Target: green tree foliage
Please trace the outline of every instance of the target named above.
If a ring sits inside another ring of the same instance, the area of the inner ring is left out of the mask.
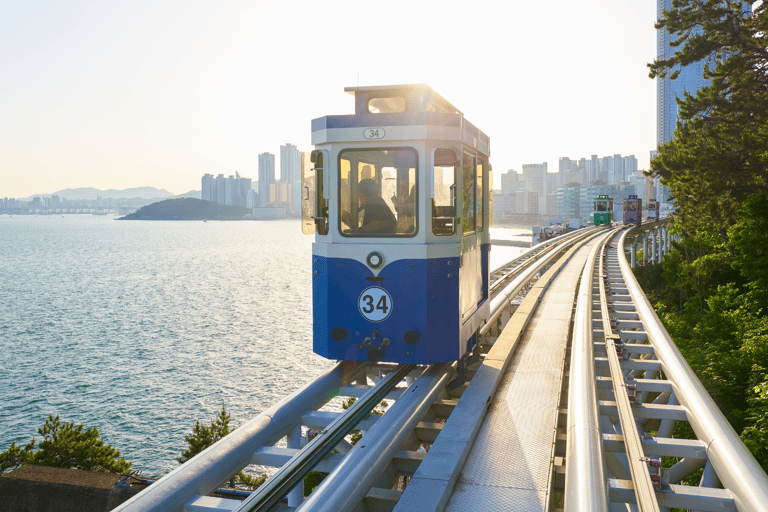
[[[194,426],[191,434],[185,435],[185,439],[188,443],[188,447],[177,460],[179,462],[183,464],[230,433],[229,423],[232,420],[223,405],[215,419],[207,426],[197,421]]]
[[[188,447],[177,460],[179,462],[183,464],[228,435],[231,431],[229,426],[231,419],[230,415],[226,411],[225,406],[222,407],[215,419],[207,426],[198,421],[196,421],[191,434],[185,435],[185,439],[188,443]],[[233,487],[236,481],[251,489],[256,489],[267,479],[267,475],[263,474],[257,477],[253,477],[241,471],[230,483]]]
[[[755,195],[740,209],[735,212],[735,222],[727,231],[734,252],[729,251],[713,229],[702,229],[675,246],[677,250],[665,256],[661,270],[667,283],[660,283],[658,266],[639,269],[636,274],[644,289],[653,291],[649,296],[654,302],[657,312],[677,345],[710,394],[763,467],[768,470],[768,354],[768,313],[765,284],[768,273],[763,257],[768,248],[768,199]]]
[[[38,445],[35,437],[23,448],[12,443],[8,451],[0,453],[0,474],[13,470],[22,465],[28,464],[113,473],[129,473],[131,464],[122,457],[117,449],[104,443],[100,438],[98,430],[94,427],[86,429],[82,424],[74,425],[74,422],[62,423],[58,415],[54,417],[50,415],[43,426],[38,431],[42,438]]]
[[[751,14],[742,11],[742,1],[716,0],[687,1],[674,0],[670,11],[665,12],[655,27],[664,28],[673,36],[671,45],[678,50],[670,59],[658,60],[649,65],[651,77],[678,77],[681,67],[700,61],[707,62],[705,77],[712,81],[694,96],[690,94],[678,99],[679,121],[673,140],[659,148],[659,155],[652,163],[652,173],[662,178],[664,184],[669,186],[678,206],[678,216],[685,234],[704,228],[712,229],[727,242],[727,229],[735,222],[735,213],[750,196],[768,192],[768,66],[768,52],[766,38],[768,30],[768,12],[765,2]]]
[[[709,85],[697,92],[678,99],[679,117],[673,140],[661,146],[650,171],[670,187],[677,206],[675,225],[684,238],[664,260],[663,269],[666,286],[639,272],[645,286],[657,286],[652,295],[657,311],[682,353],[762,466],[768,471],[768,66],[768,4],[763,2],[750,13],[744,11],[741,0],[673,0],[671,10],[663,12],[655,27],[667,29],[676,52],[671,58],[650,63],[650,76],[676,78],[684,66],[703,61]]]

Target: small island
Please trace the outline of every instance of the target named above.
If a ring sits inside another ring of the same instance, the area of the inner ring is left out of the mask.
[[[176,198],[161,201],[145,206],[133,213],[120,218],[117,220],[241,220],[246,215],[251,214],[252,210],[244,207],[223,205],[204,200],[192,198]]]

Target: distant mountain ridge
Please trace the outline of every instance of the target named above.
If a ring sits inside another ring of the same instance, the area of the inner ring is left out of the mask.
[[[68,200],[96,200],[99,196],[103,199],[119,199],[123,198],[130,199],[138,198],[143,199],[163,199],[173,197],[193,197],[200,198],[201,191],[192,191],[178,196],[164,189],[160,189],[153,187],[139,187],[120,190],[111,189],[107,190],[100,190],[90,187],[70,189],[70,188],[47,194],[36,194],[24,199],[28,201],[35,197],[49,197],[53,195],[57,195]]]

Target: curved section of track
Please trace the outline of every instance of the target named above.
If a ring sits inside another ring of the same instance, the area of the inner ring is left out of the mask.
[[[344,493],[346,501],[366,501],[368,508],[391,509],[399,498],[404,482],[414,474],[424,457],[422,446],[428,446],[435,440],[467,385],[453,389],[444,385],[455,375],[456,365],[438,365],[428,368],[405,369],[390,365],[361,364],[342,362],[323,376],[241,427],[221,441],[120,506],[116,511],[189,511],[264,510],[274,506],[295,509],[304,501],[300,481],[310,469],[331,473],[317,495],[338,494],[339,483],[347,478],[333,475],[373,475]],[[492,300],[496,300],[493,323],[498,326],[500,312],[509,307],[511,298],[526,291],[526,287],[561,255],[580,240],[591,235],[593,230],[588,229],[567,234],[543,243],[492,272]],[[243,502],[208,495],[251,464],[280,468],[262,487]],[[362,400],[343,413],[329,411],[323,406],[335,395],[357,397],[376,396],[368,402]],[[377,441],[353,446],[343,437],[352,428],[362,429],[365,439]],[[384,417],[367,414],[383,397],[392,404]],[[321,433],[305,447],[301,446],[308,428]],[[281,438],[286,440],[286,448],[276,445]],[[304,508],[318,502],[319,498],[312,498]],[[366,457],[359,454],[366,447]]]
[[[695,510],[768,511],[768,478],[729,425],[672,342],[635,280],[623,250],[627,229],[595,251],[584,270],[577,306],[571,368],[564,507],[567,512],[587,510],[614,510],[616,506],[636,506],[639,511],[668,510],[672,508]],[[689,422],[697,439],[676,439],[672,435],[676,422]],[[696,485],[686,484],[700,472]]]

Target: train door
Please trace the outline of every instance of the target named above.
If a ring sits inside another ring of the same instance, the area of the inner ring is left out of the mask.
[[[484,297],[482,271],[481,237],[478,235],[483,228],[483,200],[482,165],[479,166],[477,158],[468,152],[464,152],[462,162],[461,184],[462,190],[462,213],[461,220],[462,232],[459,280],[460,292],[460,306],[462,322],[468,319],[476,309],[477,305]],[[481,178],[478,184],[478,174]]]
[[[311,234],[328,235],[328,176],[324,166],[327,161],[327,152],[323,150],[313,150],[310,156],[310,166],[302,160],[302,230],[304,234]]]

